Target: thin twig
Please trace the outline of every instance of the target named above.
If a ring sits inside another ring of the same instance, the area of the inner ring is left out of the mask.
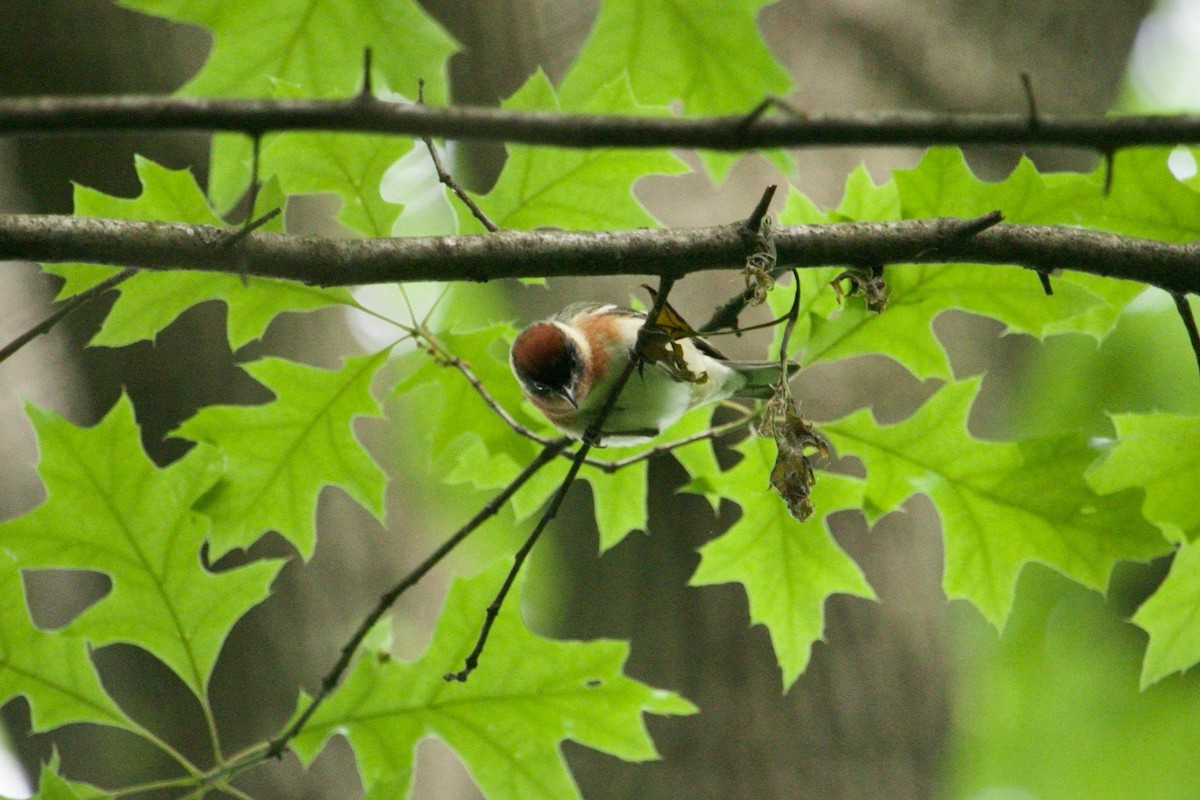
[[[474,647],[465,659],[463,669],[444,676],[447,681],[465,682],[477,666],[499,612],[526,559],[550,521],[554,518],[593,445],[600,441],[604,424],[614,408],[623,389],[642,360],[640,337],[639,344],[630,355],[624,368],[610,388],[603,404],[584,434],[582,443],[576,454],[569,470],[532,532],[515,555],[513,564],[493,601],[486,609],[484,621]],[[666,303],[668,295],[675,281],[674,276],[663,276],[653,306],[641,328],[642,333],[654,325]]]
[[[1031,76],[1028,72],[1022,72],[1020,76],[1028,110],[1028,124],[1030,132],[1035,132],[1040,128],[1040,123],[1035,95],[1033,88]]]
[[[278,208],[272,208],[258,217],[252,219],[248,217],[246,223],[233,232],[221,243],[222,247],[229,248],[246,239],[249,235],[277,217],[283,212]]]
[[[1031,130],[1027,113],[969,114],[907,111],[764,115],[769,106],[790,110],[776,98],[753,117],[744,114],[712,117],[619,116],[521,111],[472,106],[432,107],[383,102],[362,103],[357,99],[245,99],[149,96],[45,97],[0,99],[0,135],[61,135],[71,133],[155,131],[227,131],[247,133],[305,130],[342,131],[574,147],[697,148],[743,152],[767,148],[965,145],[1033,145],[1074,147],[1098,152],[1135,146],[1170,145],[1200,141],[1200,115],[1093,116],[1039,115],[1037,130]]]
[[[441,359],[445,366],[453,367],[461,373],[480,396],[488,407],[517,434],[536,442],[547,447],[553,440],[536,433],[516,420],[490,393],[470,368],[468,364],[458,357],[450,357]]]
[[[231,238],[229,242],[230,245],[242,240],[254,229],[261,225],[252,225],[255,221],[254,217],[260,186],[261,133],[256,132],[251,135],[252,143],[251,172],[250,183],[248,191],[248,210],[243,222],[238,239]],[[247,286],[249,282],[244,260],[240,265],[239,277],[243,286]]]
[[[6,360],[38,336],[48,333],[60,321],[92,300],[136,274],[138,270],[134,268],[126,268],[101,282],[71,297],[58,309],[31,328],[11,341],[0,350],[0,363]]]
[[[366,46],[363,53],[362,84],[357,100],[361,103],[374,101],[372,69],[373,53],[371,46]]]
[[[781,110],[795,118],[805,118],[805,114],[794,107],[778,96],[768,95],[741,119],[741,128],[745,130],[750,128],[762,118],[767,112],[773,108]]]
[[[738,325],[739,316],[760,292],[758,286],[748,286],[744,291],[733,297],[717,309],[709,320],[698,331],[707,334],[725,333],[725,328],[734,333],[754,328],[741,329]],[[761,231],[770,204],[777,189],[776,185],[768,185],[749,218],[741,224],[740,229],[744,235],[749,235],[757,238]],[[787,268],[774,266],[766,272],[771,280],[778,278]],[[774,226],[770,232],[773,239],[775,231]]]
[[[658,445],[644,452],[615,461],[604,461],[589,458],[585,460],[585,464],[596,467],[607,473],[614,473],[624,468],[699,441],[719,439],[730,433],[746,428],[756,420],[759,415],[747,412],[742,417],[685,437]]]
[[[777,185],[771,184],[766,187],[758,202],[750,215],[744,224],[745,228],[749,233],[757,235],[761,230],[768,213],[770,205],[777,190]]]
[[[1044,294],[1051,297],[1054,293],[1049,272],[1042,270],[1035,270],[1039,278]]]
[[[1179,314],[1183,322],[1188,335],[1189,341],[1197,361],[1198,368],[1200,366],[1200,332],[1197,328],[1197,324],[1188,299],[1186,295],[1173,293],[1172,296]]]
[[[479,222],[490,232],[496,232],[501,230],[458,184],[445,166],[430,136],[423,136],[422,139],[428,151],[440,182],[453,192]],[[418,83],[418,105],[424,105],[424,78],[419,78]]]
[[[781,339],[778,355],[781,373],[781,388],[785,396],[790,399],[791,395],[788,379],[788,348],[791,336],[798,321],[801,296],[801,289],[798,271],[793,268],[794,291],[793,302],[786,316],[786,322]]]
[[[381,596],[374,609],[365,618],[341,650],[340,658],[322,680],[320,688],[302,714],[282,733],[272,741],[263,755],[263,759],[280,757],[287,744],[300,732],[328,695],[338,684],[357,650],[372,628],[399,597],[416,583],[483,523],[496,514],[511,497],[544,466],[554,460],[569,442],[565,437],[549,442],[537,456],[502,490],[489,501],[479,512],[393,587]]]

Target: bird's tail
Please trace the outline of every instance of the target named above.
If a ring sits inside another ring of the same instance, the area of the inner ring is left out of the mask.
[[[779,361],[743,361],[741,362],[726,362],[726,365],[738,373],[745,380],[745,384],[735,392],[735,396],[763,399],[771,397],[780,381],[781,370]],[[789,379],[799,370],[800,365],[790,361],[787,366]]]

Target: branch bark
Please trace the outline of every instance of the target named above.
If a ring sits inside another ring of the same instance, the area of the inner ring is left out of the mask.
[[[740,268],[752,246],[740,224],[701,228],[584,232],[554,231],[511,231],[465,236],[356,239],[340,239],[255,232],[230,245],[239,230],[209,226],[56,216],[0,215],[0,260],[95,263],[155,270],[187,269],[290,279],[325,286],[397,282],[612,275],[680,276],[698,271]],[[1175,244],[1070,227],[1000,224],[965,240],[959,236],[962,219],[937,219],[776,227],[774,237],[780,265],[808,268],[832,265],[960,262],[1023,266],[1042,272],[1066,269],[1147,283],[1175,293],[1200,293],[1200,244]]]
[[[680,147],[730,151],[841,146],[1038,145],[1082,148],[1104,153],[1125,147],[1200,142],[1200,115],[1163,115],[1106,117],[1039,114],[1034,122],[1027,114],[961,114],[900,111],[838,114],[782,113],[770,116],[667,117],[617,116],[512,111],[486,107],[433,107],[395,103],[364,96],[342,100],[226,99],[150,96],[53,97],[0,99],[0,135],[60,135],[72,133],[125,133],[137,131],[232,131],[253,135],[296,130],[342,131],[548,145],[578,148],[605,147],[637,148]]]

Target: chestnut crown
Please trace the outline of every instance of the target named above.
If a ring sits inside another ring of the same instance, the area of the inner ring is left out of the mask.
[[[582,359],[577,346],[561,329],[550,323],[537,323],[525,329],[514,341],[511,352],[511,361],[515,374],[530,392],[542,396],[561,396],[573,402],[573,385],[583,371]]]

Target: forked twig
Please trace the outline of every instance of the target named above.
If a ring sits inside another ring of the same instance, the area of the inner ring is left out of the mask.
[[[139,271],[135,268],[125,268],[101,282],[71,297],[58,309],[0,349],[0,364],[9,358],[38,336],[48,333],[59,322],[100,295],[128,279]]]
[[[547,464],[554,460],[570,441],[565,438],[549,441],[531,463],[496,495],[469,521],[444,542],[419,565],[388,591],[382,595],[374,608],[360,624],[353,635],[342,648],[339,659],[322,680],[320,688],[304,710],[283,733],[270,742],[263,758],[280,757],[285,747],[301,730],[341,679],[359,646],[373,627],[399,597],[413,586],[475,530],[492,516],[531,478]]]

